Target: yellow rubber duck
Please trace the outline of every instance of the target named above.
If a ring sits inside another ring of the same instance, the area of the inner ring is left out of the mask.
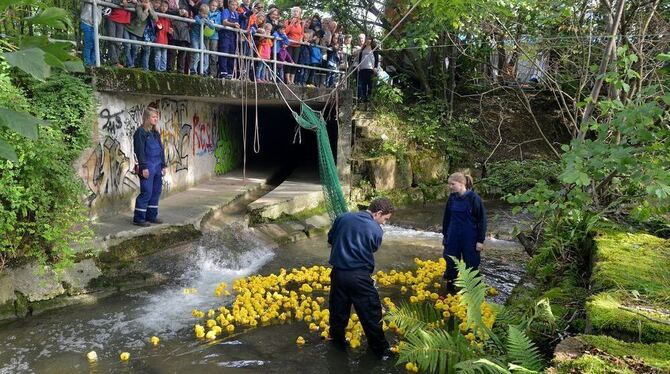
[[[150,343],[154,346],[158,346],[160,342],[160,339],[156,336],[152,336],[150,339]]]
[[[120,355],[120,360],[123,361],[128,361],[130,357],[130,354],[127,352],[122,352]]]
[[[86,354],[86,357],[89,362],[93,362],[97,361],[98,357],[96,352],[95,351],[91,351]]]
[[[305,344],[305,339],[301,336],[299,336],[296,340],[296,344],[300,346]]]

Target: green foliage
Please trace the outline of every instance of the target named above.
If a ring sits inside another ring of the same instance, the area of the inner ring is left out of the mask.
[[[554,161],[542,160],[525,160],[521,161],[513,160],[505,160],[486,165],[486,176],[480,180],[476,182],[477,190],[488,195],[501,195],[516,194],[524,192],[536,185],[539,181],[543,181],[552,187],[558,186],[558,175],[561,173],[560,164]]]
[[[414,331],[430,329],[434,324],[442,319],[441,313],[430,303],[409,303],[401,302],[397,311],[390,313],[386,320],[390,323],[394,323],[399,328],[404,330],[407,334],[411,335]]]
[[[507,331],[507,345],[501,345],[498,337],[483,323],[481,307],[484,299],[487,287],[478,271],[467,268],[465,262],[455,259],[458,269],[456,286],[460,287],[461,302],[467,309],[467,320],[473,331],[482,333],[496,345],[494,350],[496,357],[480,357],[482,352],[468,341],[458,328],[450,328],[450,323],[444,323],[438,310],[428,303],[416,304],[402,304],[396,309],[389,312],[384,318],[388,322],[392,322],[405,331],[404,340],[400,346],[398,364],[411,362],[418,366],[420,370],[433,373],[511,373],[515,372],[536,373],[543,369],[544,363],[537,347],[519,327],[510,325]],[[532,318],[538,319],[542,316],[533,314]]]
[[[235,129],[228,125],[227,121],[223,118],[221,118],[219,124],[218,123],[220,136],[215,153],[216,160],[215,171],[218,175],[224,174],[232,170],[239,165],[241,160],[239,156],[242,152],[242,144],[238,141],[235,140],[238,139]]]
[[[70,43],[62,42],[52,42],[48,39],[49,31],[54,29],[67,31],[72,28],[72,22],[67,11],[60,8],[48,6],[47,2],[37,3],[26,0],[21,0],[8,4],[3,4],[3,8],[11,8],[0,13],[0,23],[6,27],[13,24],[30,25],[30,35],[24,35],[16,30],[4,30],[11,31],[0,46],[0,67],[4,70],[5,62],[11,66],[28,74],[38,80],[43,81],[51,75],[53,69],[64,71],[79,72],[83,71],[83,66],[81,62],[72,52],[73,47]],[[39,133],[37,127],[43,122],[25,112],[19,112],[9,108],[9,104],[3,103],[0,107],[0,131],[4,136],[0,137],[0,157],[17,163],[19,159],[10,134],[1,129],[10,128],[13,132],[32,139]],[[28,15],[17,18],[17,14]]]
[[[485,328],[482,319],[481,305],[485,300],[487,287],[482,278],[478,270],[468,269],[464,262],[453,256],[450,256],[456,264],[459,274],[454,284],[461,289],[459,292],[461,299],[460,304],[467,307],[467,323],[480,328]]]
[[[13,261],[37,260],[41,264],[52,263],[58,268],[69,264],[74,256],[73,246],[80,244],[92,235],[87,227],[87,216],[80,199],[85,191],[82,183],[70,164],[78,156],[78,152],[90,138],[90,116],[94,107],[91,90],[81,82],[70,82],[73,78],[56,77],[53,82],[49,81],[32,86],[29,93],[33,100],[29,101],[5,78],[0,80],[1,91],[10,93],[1,97],[0,106],[12,107],[21,111],[29,111],[40,117],[54,117],[53,126],[39,126],[39,136],[34,140],[23,137],[6,129],[0,129],[0,136],[13,144],[17,157],[17,162],[6,160],[0,161],[0,269]],[[48,90],[55,85],[61,88]],[[69,139],[69,143],[64,144],[64,139]],[[78,131],[68,132],[71,128]]]
[[[531,371],[539,371],[543,369],[545,365],[540,354],[538,349],[531,340],[527,337],[525,333],[514,326],[509,326],[507,338],[507,357],[509,362],[519,365]]]
[[[395,109],[398,105],[402,105],[404,100],[404,96],[402,91],[399,87],[391,85],[387,83],[383,82],[379,82],[375,88],[373,92],[373,96],[372,100],[377,110],[384,109]]]

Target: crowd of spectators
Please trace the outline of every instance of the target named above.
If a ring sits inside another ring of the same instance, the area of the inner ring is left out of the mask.
[[[287,19],[282,19],[280,9],[273,5],[266,7],[261,0],[210,0],[110,0],[119,7],[97,7],[98,19],[102,26],[101,33],[110,37],[221,52],[228,56],[205,54],[203,59],[200,52],[146,46],[118,41],[107,41],[100,44],[101,58],[104,64],[130,68],[137,67],[146,70],[178,72],[194,75],[204,75],[225,79],[249,79],[262,82],[274,79],[268,67],[273,68],[276,57],[278,78],[295,85],[333,87],[343,72],[351,66],[359,67],[359,80],[364,79],[363,86],[367,85],[379,63],[373,40],[360,34],[357,47],[352,49],[352,36],[344,34],[336,21],[329,18],[321,18],[317,12],[306,18],[301,7],[292,7]],[[93,7],[89,1],[82,4],[81,27],[84,41],[83,58],[86,65],[94,65],[93,40],[94,24]],[[290,63],[325,69],[329,71],[291,66],[283,63]],[[166,14],[194,20],[189,21],[170,18]],[[240,56],[256,57],[263,61],[253,61]],[[359,81],[359,98],[361,95],[361,85]]]

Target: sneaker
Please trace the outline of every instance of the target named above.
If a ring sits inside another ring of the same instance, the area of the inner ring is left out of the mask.
[[[158,218],[151,220],[146,220],[149,222],[155,224],[161,224],[165,222],[162,219]]]
[[[150,223],[146,221],[133,221],[133,224],[137,226],[146,227],[150,226]]]

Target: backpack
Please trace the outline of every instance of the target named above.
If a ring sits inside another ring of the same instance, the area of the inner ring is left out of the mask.
[[[144,41],[149,42],[154,42],[156,39],[156,24],[154,20],[150,17],[148,17],[147,20],[147,24],[144,29],[143,38]]]

